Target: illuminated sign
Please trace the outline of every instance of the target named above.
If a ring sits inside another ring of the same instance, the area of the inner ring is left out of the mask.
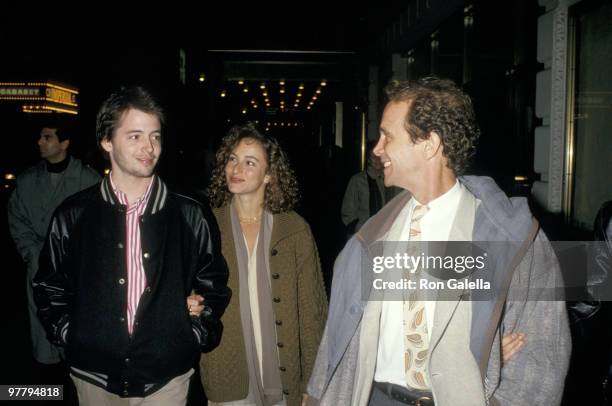
[[[40,88],[13,88],[7,87],[9,88],[0,88],[0,96],[26,96],[27,99],[30,96],[40,96]]]
[[[55,112],[59,113],[78,114],[78,105],[76,97],[79,93],[77,89],[51,82],[14,82],[6,83],[0,82],[0,101],[18,101],[27,102],[22,105],[22,111],[28,113],[50,113]]]
[[[52,88],[46,88],[46,94],[47,98],[58,103],[67,105],[76,106],[76,95],[72,93],[68,92],[64,90]]]

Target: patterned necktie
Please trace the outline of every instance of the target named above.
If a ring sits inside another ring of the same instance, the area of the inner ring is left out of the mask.
[[[406,383],[410,387],[416,389],[430,389],[427,367],[429,348],[429,342],[424,304],[423,300],[419,300],[418,293],[411,291],[403,303],[404,343],[404,356]],[[429,208],[426,206],[416,205],[413,210],[410,225],[410,241],[421,241],[421,230],[420,221]],[[418,253],[413,253],[413,255],[418,255]],[[418,274],[419,270],[414,274]]]

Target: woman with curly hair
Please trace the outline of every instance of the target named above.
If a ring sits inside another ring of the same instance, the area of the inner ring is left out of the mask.
[[[202,382],[210,405],[299,405],[313,365],[326,318],[327,305],[317,249],[308,224],[292,210],[298,199],[297,183],[286,156],[276,140],[261,134],[252,123],[232,128],[224,139],[218,152],[208,195],[221,232],[222,250],[230,272],[228,284],[235,294],[222,319],[224,330],[221,343],[217,349],[201,357],[200,366]]]

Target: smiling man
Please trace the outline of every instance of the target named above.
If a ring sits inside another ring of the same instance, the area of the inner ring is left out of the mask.
[[[212,215],[195,201],[171,192],[154,170],[162,151],[163,112],[155,100],[145,89],[135,87],[120,89],[104,102],[97,116],[97,141],[111,164],[111,172],[101,183],[65,200],[54,215],[40,260],[40,268],[33,284],[40,318],[51,340],[58,345],[65,345],[72,378],[75,383],[81,404],[124,404],[122,398],[135,398],[147,405],[185,405],[190,375],[201,351],[210,351],[218,345],[222,331],[220,318],[229,301],[230,293],[227,287],[227,268],[220,252],[218,230]],[[199,317],[191,317],[184,300],[192,290],[204,298],[206,307]]]
[[[561,286],[559,266],[550,245],[531,214],[525,198],[508,198],[489,177],[463,176],[473,154],[479,133],[470,99],[449,80],[425,78],[415,82],[393,82],[387,89],[388,101],[382,117],[379,142],[373,151],[383,163],[385,184],[406,189],[366,223],[347,244],[336,261],[328,321],[308,388],[309,403],[325,405],[369,405],[472,406],[524,404],[549,406],[560,403],[571,347],[565,303],[554,296],[554,287]],[[361,264],[370,264],[378,241],[475,241],[499,248],[486,271],[492,286],[491,295],[478,297],[478,289],[468,288],[454,296],[435,301],[421,301],[417,295],[385,300],[375,299]],[[506,348],[502,348],[502,337],[512,333],[526,333],[523,348],[504,365]],[[513,292],[512,300],[506,300],[508,291]]]

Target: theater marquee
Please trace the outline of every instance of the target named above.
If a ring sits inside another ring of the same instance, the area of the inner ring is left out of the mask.
[[[22,111],[26,113],[57,113],[78,114],[78,105],[76,97],[79,93],[77,89],[64,85],[47,81],[49,82],[0,82],[0,101],[7,102],[17,102],[21,103]]]

